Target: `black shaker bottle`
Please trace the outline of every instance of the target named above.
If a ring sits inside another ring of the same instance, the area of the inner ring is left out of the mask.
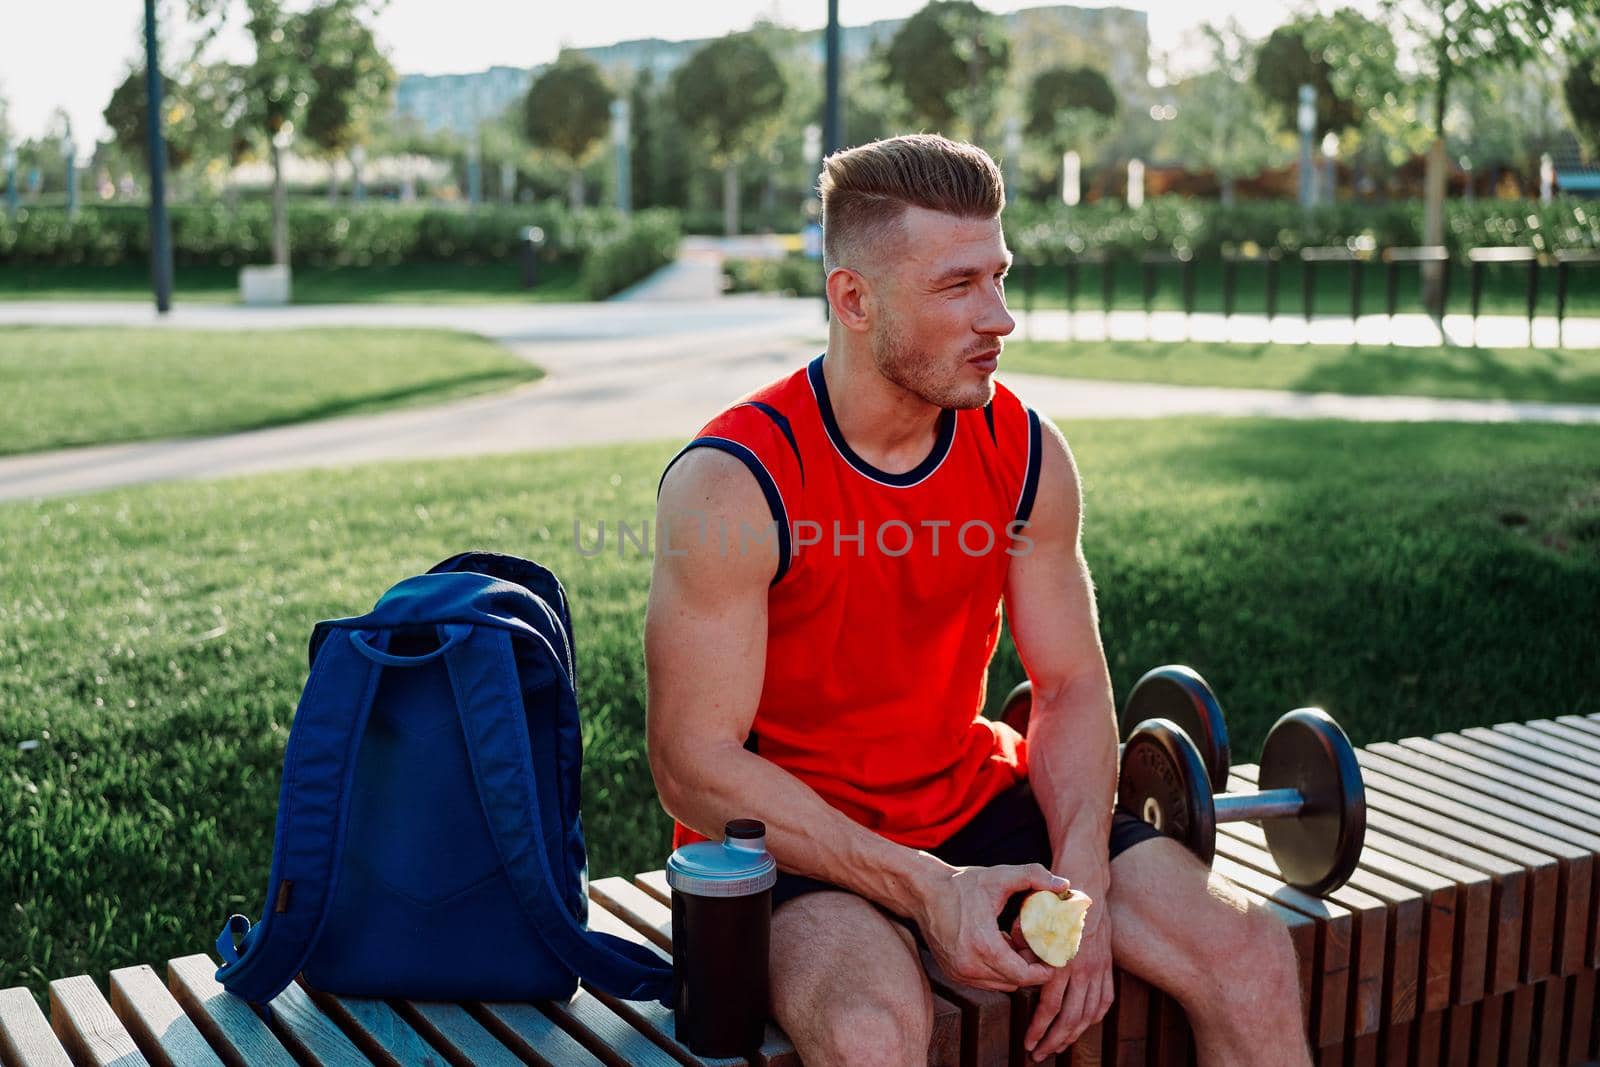
[[[761,1046],[768,1010],[768,963],[771,891],[776,879],[776,864],[764,845],[765,826],[755,819],[736,819],[725,824],[725,841],[690,843],[674,850],[667,863],[667,880],[672,891],[673,963],[677,983],[674,1008],[676,1037],[697,1055],[708,1057],[748,1056]]]

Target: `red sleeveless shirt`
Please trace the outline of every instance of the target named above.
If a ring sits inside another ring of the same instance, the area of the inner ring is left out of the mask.
[[[1037,486],[1041,433],[1038,417],[1001,384],[985,408],[942,411],[932,452],[915,469],[895,475],[875,468],[851,450],[835,421],[819,356],[806,367],[756,391],[713,418],[672,462],[695,447],[717,448],[741,460],[760,484],[773,517],[770,530],[744,530],[745,543],[775,535],[780,559],[769,590],[764,684],[746,747],[790,772],[862,826],[907,847],[928,848],[942,843],[996,795],[1027,775],[1025,742],[1013,729],[982,717],[988,666],[997,644],[1008,563],[1031,548],[1025,527]],[[674,846],[702,838],[681,824],[675,827]],[[740,531],[729,530],[726,551],[739,551]]]

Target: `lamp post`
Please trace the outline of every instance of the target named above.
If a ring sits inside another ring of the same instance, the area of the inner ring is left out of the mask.
[[[630,213],[632,205],[630,140],[631,136],[631,103],[626,97],[617,97],[610,103],[611,131],[614,153],[616,207],[624,214]]]
[[[155,0],[145,0],[146,87],[147,91],[147,151],[150,174],[151,275],[158,314],[165,314],[170,310],[173,281],[173,268],[170,229],[165,196],[165,176],[166,150],[161,122],[162,108],[162,84],[158,55]]]
[[[363,169],[366,158],[366,148],[360,144],[356,144],[349,150],[349,157],[352,168],[352,198],[356,203],[365,200],[365,191],[363,177]]]
[[[1322,202],[1332,203],[1336,198],[1336,187],[1337,183],[1336,162],[1338,147],[1338,138],[1330,130],[1325,136],[1321,144],[1323,163],[1322,195],[1318,199]]]
[[[6,200],[8,217],[14,218],[18,210],[18,194],[16,170],[17,166],[17,151],[14,145],[7,143],[4,153],[4,168],[6,172]]]
[[[1313,180],[1312,138],[1316,123],[1316,105],[1315,88],[1309,84],[1302,84],[1299,89],[1299,100],[1297,114],[1297,123],[1300,136],[1299,198],[1302,208],[1310,208],[1315,202],[1315,190]]]
[[[62,148],[66,169],[65,179],[66,183],[67,212],[69,220],[77,216],[77,173],[76,162],[77,147],[72,135],[70,123],[68,123]]]
[[[1081,201],[1081,158],[1079,153],[1074,150],[1063,154],[1063,176],[1062,199],[1064,204],[1069,207],[1076,207]]]
[[[823,128],[823,151],[828,154],[836,153],[842,146],[843,136],[840,91],[841,56],[840,26],[838,12],[838,0],[828,0],[828,16],[825,34],[825,98]]]

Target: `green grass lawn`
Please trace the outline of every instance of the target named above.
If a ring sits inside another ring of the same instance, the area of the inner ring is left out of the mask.
[[[506,388],[541,377],[542,372],[492,342],[476,336],[446,330],[322,329],[244,332],[125,328],[0,327],[0,392],[5,410],[0,422],[0,455],[71,446],[221,433],[439,401]]]
[[[1012,341],[1006,345],[1001,366],[1005,371],[1110,380],[1370,395],[1404,395],[1581,403],[1600,403],[1600,353],[1576,349],[1431,347],[1244,344],[1220,342],[1154,342],[1098,341],[1042,342]]]
[[[516,263],[499,264],[433,264],[329,268],[294,268],[291,300],[297,304],[356,303],[513,303],[586,301],[579,285],[576,264],[542,264],[539,285],[522,290]],[[62,300],[153,301],[148,268],[140,265],[120,267],[36,267],[8,266],[0,271],[0,300]],[[192,267],[175,269],[174,303],[238,303],[237,268]]]
[[[0,926],[0,987],[110,969],[206,949],[229,911],[259,912],[265,890],[283,745],[306,672],[306,641],[315,620],[363,612],[392,583],[468,546],[538,557],[564,578],[573,601],[584,713],[584,812],[595,876],[630,873],[662,862],[670,827],[655,801],[643,745],[642,623],[650,564],[636,549],[616,552],[615,523],[650,520],[658,474],[676,442],[556,453],[355,468],[137,488],[79,498],[0,505],[0,617],[0,900],[16,903]],[[1228,711],[1237,761],[1254,762],[1267,726],[1291,706],[1323,704],[1358,743],[1511,719],[1600,711],[1593,675],[1594,604],[1600,601],[1600,436],[1585,427],[1373,424],[1191,419],[1066,424],[1086,480],[1086,553],[1097,583],[1103,633],[1118,698],[1151,665],[1188,662],[1214,683]],[[996,658],[989,690],[996,703],[1021,673],[1009,642]],[[577,554],[573,521],[588,528],[604,519],[612,536],[598,557]]]

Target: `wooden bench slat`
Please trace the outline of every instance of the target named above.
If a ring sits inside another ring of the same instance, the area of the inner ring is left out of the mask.
[[[1537,988],[1536,1014],[1537,1026],[1537,1047],[1536,1062],[1561,1067],[1566,1061],[1562,1057],[1563,1034],[1566,1023],[1567,976],[1549,979]]]
[[[418,1033],[396,1009],[382,999],[340,996],[313,989],[301,982],[301,986],[309,995],[313,1004],[340,1028],[368,1058],[384,1067],[448,1067],[449,1060]]]
[[[1531,1055],[1534,1038],[1534,985],[1521,985],[1508,996],[1507,1020],[1504,1030],[1501,1059],[1509,1067],[1527,1067],[1532,1061]]]
[[[1392,746],[1414,759],[1430,761],[1420,767],[1443,774],[1440,764],[1451,767],[1454,781],[1464,785],[1474,776],[1485,784],[1498,783],[1494,791],[1513,800],[1518,806],[1595,834],[1600,832],[1600,799],[1592,789],[1576,792],[1505,765],[1423,739],[1408,739],[1403,746]],[[1588,942],[1583,957],[1588,969],[1600,967],[1600,869],[1591,873],[1591,907]],[[1516,757],[1505,757],[1509,764]]]
[[[1116,1008],[1113,1041],[1114,1056],[1110,1057],[1117,1064],[1144,1064],[1148,1061],[1149,1039],[1150,1000],[1152,991],[1143,979],[1117,968],[1114,972],[1114,993]]]
[[[1346,1017],[1340,1021],[1339,1041],[1379,1032],[1383,1018],[1386,945],[1390,918],[1384,902],[1359,891],[1342,888],[1319,899],[1345,907],[1351,919],[1350,966],[1351,985],[1346,1003]],[[1225,824],[1228,833],[1218,833],[1217,851],[1263,875],[1285,889],[1273,858],[1264,848],[1247,843],[1241,836],[1251,830],[1260,835],[1259,827],[1241,828]]]
[[[1597,972],[1591,970],[1580,973],[1569,980],[1571,1003],[1564,1040],[1567,1060],[1575,1062],[1600,1051],[1594,1047],[1594,1040],[1599,1036],[1596,1016],[1600,1016],[1600,1005],[1596,1001]]]
[[[269,1027],[298,1060],[330,1067],[356,1067],[370,1062],[344,1032],[318,1008],[304,988],[293,981],[267,1005],[266,1020]]]
[[[51,981],[48,985],[51,1027],[76,1064],[98,1067],[140,1067],[148,1062],[138,1049],[132,1037],[121,1023],[92,979],[87,974]]]
[[[677,1067],[678,1063],[742,1065],[744,1060],[700,1060],[684,1051],[682,1057],[674,1057],[635,1027],[634,1020],[625,1019],[585,988],[580,988],[569,1002],[542,1002],[540,1008],[577,1040],[604,1061],[619,1067]]]
[[[146,964],[112,970],[109,977],[110,1005],[148,1059],[159,1067],[221,1067],[221,1062],[193,1021],[189,1019],[153,969]]]
[[[934,993],[957,1005],[961,1015],[960,1063],[965,1067],[1005,1062],[1009,1055],[1011,1042],[1012,997],[1006,993],[973,987],[950,978],[939,965],[930,952],[924,949],[919,952],[922,965]]]
[[[1495,1065],[1500,1059],[1510,993],[1487,997],[1478,1007],[1476,1018],[1477,1027],[1474,1043],[1477,1053],[1474,1064]]]
[[[1505,835],[1510,827],[1487,816],[1480,817],[1465,806],[1446,801],[1408,783],[1363,768],[1370,821],[1374,810],[1390,816],[1408,826],[1422,828],[1451,842],[1444,854],[1460,854],[1459,844],[1503,858],[1527,871],[1530,885],[1523,913],[1521,982],[1539,981],[1552,974],[1557,898],[1562,879],[1561,861],[1548,850],[1537,850]],[[1572,855],[1577,851],[1557,841],[1550,847]]]
[[[1573,777],[1592,783],[1600,782],[1600,770],[1588,763],[1552,752],[1535,739],[1531,743],[1526,737],[1493,729],[1475,727],[1460,731],[1460,736],[1508,753],[1520,756],[1532,762]],[[1437,739],[1445,742],[1446,735],[1440,735]]]
[[[495,1037],[522,1057],[547,1067],[602,1067],[601,1061],[530,1003],[486,1003],[472,1006],[472,1013]]]
[[[1365,855],[1379,851],[1403,860],[1427,865],[1428,869],[1447,876],[1453,870],[1468,871],[1488,879],[1487,911],[1481,915],[1468,910],[1468,922],[1481,922],[1484,937],[1460,942],[1462,950],[1456,968],[1456,1002],[1473,1002],[1490,993],[1502,992],[1517,984],[1523,953],[1524,915],[1529,894],[1529,871],[1508,861],[1454,841],[1369,807]],[[1469,890],[1469,905],[1483,896],[1471,897],[1474,884],[1462,879],[1457,885]]]
[[[1444,802],[1434,802],[1435,809],[1462,819],[1474,817],[1484,829],[1518,840],[1558,857],[1563,881],[1562,907],[1556,909],[1556,928],[1553,934],[1553,973],[1570,976],[1585,965],[1594,931],[1600,926],[1600,888],[1595,882],[1594,862],[1600,848],[1600,826],[1591,825],[1593,830],[1580,829],[1484,791],[1463,787],[1416,766],[1424,757],[1410,757],[1403,764],[1369,752],[1358,753],[1364,772],[1375,769],[1396,776],[1409,776],[1416,788]],[[1567,820],[1581,819],[1579,815],[1568,815]]]
[[[168,987],[176,1000],[228,1067],[296,1067],[295,1061],[267,1026],[245,1001],[228,993],[215,979],[216,963],[204,953],[169,960],[168,965]]]
[[[1510,765],[1505,765],[1461,751],[1429,738],[1408,738],[1393,744],[1386,743],[1368,746],[1368,750],[1390,758],[1401,759],[1401,753],[1410,752],[1453,767],[1473,776],[1477,782],[1498,790],[1502,786],[1509,787],[1516,792],[1507,794],[1548,801],[1592,817],[1600,817],[1600,797],[1595,796],[1592,788],[1575,778],[1569,778],[1570,785],[1555,784]]]
[[[1520,728],[1509,732],[1514,736],[1526,737],[1531,741],[1537,734],[1549,739],[1545,742],[1568,757],[1600,769],[1600,738],[1594,738],[1584,731],[1552,720],[1533,720],[1523,723],[1506,725]]]
[[[0,1061],[20,1067],[72,1067],[70,1058],[29,990],[25,988],[0,989]]]
[[[1600,717],[1586,717],[1574,715],[1557,716],[1554,721],[1581,731],[1596,739],[1600,739]]]
[[[665,870],[654,870],[637,875],[634,882],[644,891],[670,907],[670,887],[667,882]]]
[[[446,1061],[458,1067],[520,1067],[523,1061],[513,1051],[500,1041],[461,1004],[424,1001],[396,1001],[391,1005],[419,1035],[440,1051]]]
[[[1152,986],[1152,1005],[1150,1067],[1190,1067],[1194,1062],[1192,1034],[1185,1013],[1175,999]]]
[[[1379,1062],[1385,1067],[1409,1067],[1411,1060],[1411,1051],[1412,1037],[1417,1026],[1417,1020],[1405,1023],[1398,1023],[1388,1029],[1381,1037]]]
[[[1444,1016],[1445,1039],[1448,1062],[1470,1066],[1473,1047],[1474,1021],[1474,1006],[1470,1005],[1453,1006]]]
[[[591,881],[589,888],[590,897],[627,922],[652,942],[657,948],[670,955],[672,949],[671,912],[670,905],[657,899],[622,877],[610,877]]]
[[[1572,794],[1587,796],[1593,796],[1595,784],[1581,777],[1569,774],[1532,760],[1520,753],[1459,734],[1443,733],[1428,739],[1407,739],[1400,744],[1406,745],[1415,740],[1425,740],[1452,754],[1487,765],[1501,768],[1529,781],[1552,786]]]

